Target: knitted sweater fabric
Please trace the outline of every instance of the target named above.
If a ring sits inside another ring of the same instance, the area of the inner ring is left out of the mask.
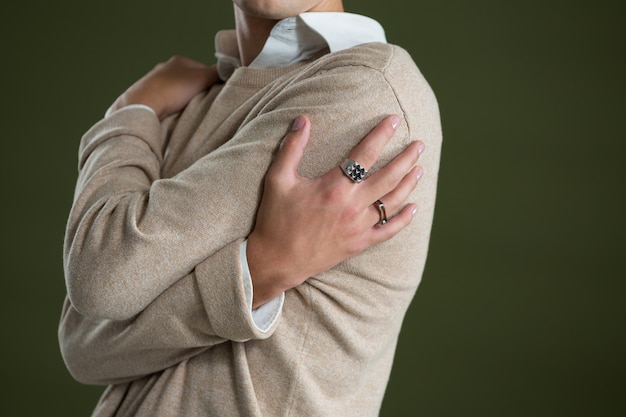
[[[75,196],[67,225],[64,258],[67,291],[59,329],[61,352],[71,374],[82,383],[108,385],[92,416],[226,416],[377,416],[389,377],[402,320],[419,284],[425,264],[433,215],[441,144],[441,130],[437,103],[431,89],[406,51],[397,46],[373,43],[323,55],[283,68],[264,69],[238,68],[227,82],[195,97],[182,112],[161,122],[145,109],[123,108],[95,124],[82,138],[79,150],[79,172]],[[388,114],[399,114],[403,121],[371,172],[389,161],[415,138],[427,144],[419,163],[425,174],[410,199],[420,206],[411,224],[389,241],[379,244],[286,292],[280,319],[265,333],[254,325],[245,295],[239,253],[240,244],[252,230],[262,190],[263,177],[292,121],[303,113],[312,120],[311,136],[299,173],[313,178],[337,167],[356,144]]]

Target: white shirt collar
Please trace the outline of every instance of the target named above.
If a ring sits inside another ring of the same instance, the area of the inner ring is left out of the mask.
[[[310,58],[321,50],[328,48],[333,52],[372,42],[386,43],[385,33],[381,25],[373,19],[360,15],[342,12],[311,12],[302,14],[279,21],[274,27],[261,52],[254,61],[250,64],[249,68],[275,68],[290,65]],[[216,34],[216,56],[218,60],[218,73],[223,80],[228,79],[240,64],[235,31],[221,31]]]

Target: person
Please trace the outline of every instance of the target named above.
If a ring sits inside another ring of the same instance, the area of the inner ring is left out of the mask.
[[[67,292],[59,327],[59,342],[65,364],[74,378],[83,383],[108,385],[92,416],[374,416],[379,412],[389,376],[401,324],[423,273],[433,215],[441,141],[439,114],[434,94],[406,51],[386,42],[382,28],[372,19],[344,12],[341,0],[234,0],[236,30],[216,34],[217,66],[210,67],[179,56],[157,66],[122,94],[82,139],[79,148],[79,175],[63,248]]]

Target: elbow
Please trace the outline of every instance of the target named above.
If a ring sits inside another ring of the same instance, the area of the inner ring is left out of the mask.
[[[132,379],[119,373],[115,366],[110,341],[106,336],[108,327],[112,324],[108,321],[96,321],[86,318],[76,310],[67,297],[64,304],[58,329],[58,339],[61,356],[68,372],[78,382],[88,385],[108,385],[126,382]]]
[[[82,325],[84,318],[78,314],[71,304],[66,300],[64,310],[58,330],[58,339],[61,356],[68,372],[75,380],[83,384],[92,385],[106,385],[106,381],[101,376],[100,366],[102,362],[99,358],[95,356],[96,349],[89,345],[89,336],[80,330]]]
[[[106,385],[106,382],[101,380],[94,375],[93,371],[93,367],[89,367],[84,364],[84,360],[80,360],[82,355],[73,355],[71,351],[66,348],[61,343],[61,354],[67,370],[73,379],[82,384],[91,385]]]
[[[145,307],[140,305],[140,301],[133,290],[129,288],[126,280],[117,278],[115,273],[103,273],[102,269],[92,265],[88,268],[69,263],[66,267],[65,274],[68,297],[75,309],[86,318],[103,320],[102,319],[117,321],[130,319],[140,313]]]
[[[107,378],[102,364],[91,354],[89,349],[79,343],[71,343],[60,338],[61,355],[67,370],[73,379],[82,384],[89,385],[109,385],[119,382],[112,378]]]
[[[141,312],[141,308],[135,308],[132,304],[132,300],[126,300],[121,297],[114,296],[101,291],[77,290],[72,291],[68,289],[68,297],[78,312],[87,318],[97,320],[104,320],[121,321],[131,319]]]

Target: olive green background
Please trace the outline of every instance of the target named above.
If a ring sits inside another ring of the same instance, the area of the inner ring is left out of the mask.
[[[445,132],[437,209],[428,264],[421,286],[406,318],[381,416],[626,416],[625,203],[625,58],[624,1],[522,1],[346,0],[346,9],[376,17],[385,26],[389,40],[408,49],[437,94]],[[2,414],[8,416],[88,416],[102,389],[76,384],[65,370],[57,345],[56,330],[64,292],[62,265],[62,241],[76,176],[76,148],[82,133],[98,120],[121,91],[157,63],[176,53],[213,63],[213,32],[233,26],[229,0],[180,1],[132,0],[46,2],[37,0],[2,6],[0,31],[2,47],[2,164],[2,342]]]

